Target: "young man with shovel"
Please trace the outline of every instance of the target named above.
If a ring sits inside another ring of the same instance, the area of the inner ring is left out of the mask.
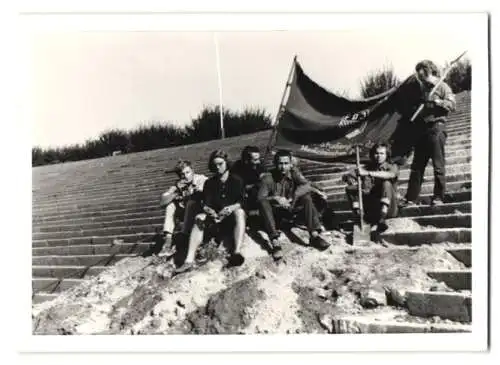
[[[370,151],[370,162],[364,166],[360,166],[343,176],[343,180],[348,184],[346,188],[346,193],[355,215],[363,226],[365,221],[375,228],[378,233],[384,232],[388,227],[385,219],[397,216],[398,209],[397,202],[397,183],[399,171],[397,165],[390,163],[390,147],[386,144],[375,144]],[[361,186],[361,195],[359,190]]]

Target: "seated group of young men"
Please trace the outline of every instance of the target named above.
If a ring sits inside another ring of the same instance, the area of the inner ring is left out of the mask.
[[[177,165],[175,171],[179,177],[177,183],[161,196],[162,206],[166,207],[165,221],[163,230],[164,244],[159,256],[169,256],[175,252],[172,242],[176,216],[182,218],[181,242],[188,245],[187,255],[183,264],[175,271],[178,273],[190,271],[195,267],[195,255],[200,244],[209,237],[231,236],[233,240],[233,248],[228,261],[228,266],[240,266],[245,262],[241,249],[247,227],[248,212],[257,211],[261,227],[268,235],[271,254],[275,260],[280,260],[283,256],[279,238],[282,221],[293,222],[302,219],[310,235],[310,245],[320,250],[324,250],[330,246],[330,242],[323,236],[324,228],[319,214],[326,206],[326,195],[304,177],[297,166],[291,153],[287,151],[277,151],[274,157],[274,166],[270,171],[266,171],[262,163],[259,148],[248,145],[242,152],[241,159],[232,166],[225,151],[217,150],[211,153],[208,164],[212,177],[196,174],[189,161],[180,161]],[[385,218],[394,217],[397,213],[395,186],[398,174],[397,167],[387,161],[390,151],[388,145],[380,144],[373,147],[370,154],[371,162],[361,169],[352,171],[344,176],[344,181],[348,183],[346,191],[355,213],[359,214],[359,206],[357,190],[357,177],[361,175],[367,221],[374,223],[380,231],[386,230]]]

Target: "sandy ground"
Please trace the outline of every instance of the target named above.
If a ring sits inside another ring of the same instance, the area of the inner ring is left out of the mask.
[[[100,275],[66,291],[54,300],[33,306],[33,334],[115,334],[264,333],[325,333],[328,329],[321,321],[343,315],[371,315],[375,312],[404,307],[404,293],[408,290],[452,290],[427,276],[426,271],[446,269],[464,269],[464,265],[444,250],[446,246],[426,246],[410,249],[401,248],[391,249],[375,244],[357,249],[347,244],[343,235],[338,232],[329,236],[333,243],[328,250],[322,252],[307,246],[307,233],[298,229],[291,235],[283,237],[285,261],[277,265],[255,241],[247,237],[243,252],[247,259],[243,267],[226,269],[224,248],[211,245],[204,248],[203,255],[211,259],[192,272],[172,277],[173,266],[172,262],[160,263],[153,257],[124,259]],[[391,228],[398,230],[403,222]]]

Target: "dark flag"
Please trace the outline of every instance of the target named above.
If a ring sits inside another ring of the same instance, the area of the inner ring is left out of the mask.
[[[363,159],[367,158],[367,152],[373,144],[381,142],[391,143],[393,150],[393,160],[399,162],[411,149],[412,126],[409,119],[420,103],[420,86],[415,76],[411,76],[398,86],[376,96],[362,100],[350,100],[333,94],[317,84],[306,75],[297,62],[288,98],[277,126],[275,148],[290,150],[298,157],[317,161],[355,163],[355,145],[360,145]]]

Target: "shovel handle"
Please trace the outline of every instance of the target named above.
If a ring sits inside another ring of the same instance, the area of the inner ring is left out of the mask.
[[[357,179],[358,185],[358,197],[360,213],[360,225],[362,231],[364,228],[364,217],[363,200],[361,182],[361,177],[358,173]],[[360,162],[360,158],[359,145],[356,145],[356,159],[357,169],[359,170],[361,166]]]

